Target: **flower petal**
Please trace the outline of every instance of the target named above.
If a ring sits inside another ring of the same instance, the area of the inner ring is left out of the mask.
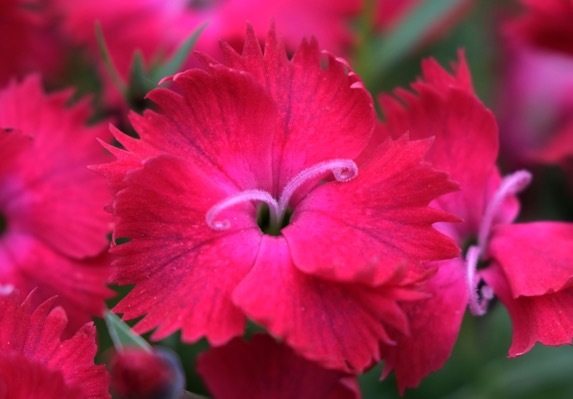
[[[523,2],[528,8],[528,12],[507,27],[509,32],[530,44],[539,48],[551,51],[563,52],[570,55],[573,54],[573,45],[569,39],[573,33],[573,27],[571,23],[573,16],[573,4],[567,0],[524,0]]]
[[[382,350],[382,357],[384,361],[383,377],[387,376],[394,369],[399,390],[403,394],[406,388],[415,388],[428,374],[441,368],[449,357],[456,341],[468,301],[468,289],[464,272],[464,265],[461,259],[439,262],[439,271],[433,278],[429,280],[425,288],[430,294],[431,298],[401,305],[410,320],[410,334],[399,338],[395,346],[385,345]]]
[[[219,399],[292,399],[356,399],[360,397],[356,379],[349,375],[338,371],[329,370],[298,356],[286,344],[277,343],[271,336],[258,334],[254,336],[249,343],[237,338],[226,345],[200,354],[197,363],[197,370],[205,381],[212,395]]]
[[[260,50],[259,43],[252,31],[247,32],[245,50],[241,57],[230,48],[226,48],[228,62],[232,67],[249,72],[267,88],[277,105],[279,117],[274,159],[276,182],[276,187],[284,187],[298,172],[325,160],[341,158],[353,159],[363,150],[372,133],[374,127],[375,115],[371,97],[356,75],[342,62],[329,55],[321,54],[316,41],[304,41],[289,61],[286,55],[283,42],[277,38],[276,32],[272,29],[267,38],[264,54]],[[309,147],[308,143],[322,143]]]
[[[420,83],[426,83],[439,90],[445,90],[451,87],[462,89],[469,93],[474,93],[471,75],[467,61],[466,61],[464,50],[459,50],[457,62],[451,62],[452,74],[438,64],[438,62],[433,58],[428,58],[422,61],[421,65],[422,73],[422,78],[412,86],[416,87]]]
[[[73,398],[82,397],[82,391],[79,386],[74,387],[66,386],[61,372],[49,370],[41,364],[30,360],[20,354],[14,353],[0,355],[0,374],[2,377],[0,381],[0,398],[52,399]]]
[[[106,286],[112,271],[110,265],[110,260],[106,252],[102,252],[98,256],[79,260],[63,256],[34,237],[24,234],[11,232],[6,234],[0,242],[0,261],[4,268],[0,277],[0,283],[10,284],[17,288],[23,295],[35,290],[36,301],[43,301],[56,295],[59,297],[59,304],[66,310],[69,321],[67,331],[74,332],[94,316],[102,317],[105,306],[105,300],[113,296],[114,292]]]
[[[141,169],[131,172],[126,178],[125,187],[116,197],[114,212],[120,216],[115,231],[116,238],[128,237],[131,241],[114,247],[113,252],[118,257],[114,264],[118,269],[117,284],[135,284],[134,289],[113,310],[128,319],[146,315],[134,328],[139,333],[158,327],[153,339],[161,339],[181,328],[184,342],[196,341],[205,335],[213,344],[220,344],[243,332],[245,319],[241,311],[232,304],[230,298],[231,292],[254,263],[262,233],[255,222],[255,206],[250,203],[236,206],[220,215],[232,221],[231,229],[222,232],[213,230],[206,225],[205,216],[212,204],[227,196],[234,188],[232,184],[209,175],[183,160],[172,156],[163,155],[146,161]]]
[[[422,159],[428,147],[428,141],[409,141],[404,138],[395,141],[387,141],[376,150],[377,156],[359,167],[358,177],[347,183],[331,182],[317,187],[295,207],[291,222],[282,232],[288,243],[294,263],[301,271],[318,275],[324,278],[378,285],[390,279],[411,264],[454,257],[460,252],[454,242],[431,227],[433,223],[441,221],[455,221],[452,217],[440,211],[426,207],[430,201],[454,188],[444,174],[434,171]]]
[[[63,391],[62,380],[67,391],[82,393],[77,397],[98,399],[110,398],[107,388],[109,383],[105,367],[93,365],[96,352],[95,329],[92,323],[86,324],[69,339],[62,340],[61,336],[68,321],[65,312],[61,307],[54,307],[57,299],[53,298],[42,303],[37,307],[32,306],[34,292],[21,304],[19,294],[15,292],[7,296],[0,296],[0,358],[5,359],[7,355],[30,360],[25,366],[26,370],[19,374],[22,379],[32,376],[38,377],[43,382],[48,382],[47,376],[51,375],[54,379],[49,386],[44,387],[46,393]],[[9,393],[14,388],[21,388],[17,385],[8,387]],[[43,370],[39,371],[38,364]]]
[[[214,175],[221,175],[241,189],[257,188],[269,191],[272,183],[271,170],[272,143],[277,130],[277,111],[273,100],[262,86],[248,74],[222,66],[211,68],[208,72],[196,69],[186,71],[174,76],[173,80],[179,88],[181,93],[161,88],[153,90],[148,94],[148,98],[155,103],[155,110],[146,110],[142,116],[132,113],[130,119],[143,142],[161,151],[183,156]]]
[[[448,87],[444,81],[446,77],[440,75],[429,81],[439,86],[434,88],[428,83],[416,83],[417,96],[404,90],[398,92],[399,100],[386,96],[380,99],[387,118],[382,127],[390,136],[396,138],[408,132],[410,139],[421,139],[434,137],[434,142],[426,158],[436,169],[446,171],[452,180],[460,184],[460,190],[443,196],[435,202],[440,208],[461,218],[463,223],[450,227],[460,239],[465,240],[472,237],[479,229],[480,222],[489,198],[483,194],[490,178],[495,171],[495,163],[498,152],[498,129],[493,115],[471,92],[455,87]]]
[[[504,272],[511,290],[512,297],[541,295],[558,291],[573,284],[573,252],[571,248],[573,241],[573,224],[557,222],[537,222],[497,226],[494,230],[489,247],[489,255],[497,262]]]
[[[537,342],[548,346],[570,345],[573,339],[573,288],[567,288],[555,293],[536,296],[522,296],[514,298],[502,270],[497,265],[486,269],[481,272],[485,280],[494,290],[496,294],[507,308],[513,325],[513,334],[512,343],[508,353],[511,358],[527,353]]]
[[[379,359],[379,345],[383,342],[393,344],[393,338],[388,335],[388,328],[402,332],[408,331],[407,321],[397,301],[419,299],[420,295],[415,285],[410,288],[407,275],[393,285],[372,287],[359,284],[343,284],[304,274],[294,267],[286,241],[281,237],[264,236],[256,263],[251,271],[233,292],[233,302],[243,310],[247,316],[266,327],[270,333],[281,338],[298,353],[310,360],[317,361],[326,367],[354,373],[363,371]]]
[[[70,91],[45,95],[38,76],[34,75],[19,84],[13,83],[0,92],[0,127],[14,129],[32,138],[32,143],[23,150],[17,160],[2,168],[3,190],[9,191],[1,194],[5,200],[0,206],[14,228],[32,233],[56,250],[73,257],[95,256],[107,247],[107,234],[109,230],[109,216],[102,208],[110,198],[104,180],[88,169],[87,165],[107,161],[106,153],[96,143],[96,138],[106,138],[110,135],[103,124],[87,127],[90,110],[89,104],[84,101],[68,108],[66,104],[72,96]]]

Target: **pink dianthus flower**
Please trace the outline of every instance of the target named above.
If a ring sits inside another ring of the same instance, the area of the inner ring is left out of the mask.
[[[412,138],[423,139],[434,137],[434,143],[426,158],[438,169],[447,171],[453,180],[460,184],[460,191],[447,194],[434,201],[434,205],[461,218],[460,224],[440,224],[436,227],[457,241],[459,246],[467,249],[461,257],[436,263],[440,271],[428,282],[427,289],[434,293],[430,299],[410,304],[404,307],[411,320],[411,334],[398,340],[397,345],[384,348],[383,355],[386,359],[384,375],[395,369],[400,390],[416,386],[429,373],[440,368],[449,356],[458,334],[462,318],[467,306],[473,315],[483,315],[495,294],[506,307],[513,323],[513,337],[508,356],[513,357],[529,351],[537,341],[548,346],[570,344],[573,337],[573,254],[570,249],[573,242],[573,223],[547,222],[513,223],[520,209],[516,194],[527,186],[532,175],[524,170],[502,177],[495,163],[498,152],[498,132],[495,118],[475,96],[465,58],[461,55],[452,75],[445,71],[433,59],[423,62],[423,78],[412,85],[415,93],[398,88],[395,99],[387,95],[380,98],[387,119],[378,131],[381,137],[398,136],[408,130]]]
[[[68,108],[71,95],[69,91],[45,95],[38,76],[32,76],[20,83],[13,82],[0,91],[0,284],[4,293],[16,288],[25,293],[36,288],[38,300],[44,300],[58,294],[61,304],[69,315],[71,329],[82,325],[94,315],[102,314],[105,299],[113,293],[105,286],[111,270],[105,253],[108,246],[107,234],[110,229],[110,217],[103,209],[109,197],[104,179],[88,169],[88,165],[105,161],[106,155],[97,144],[96,138],[109,136],[104,125],[86,126],[90,109],[86,101]]]
[[[504,88],[502,129],[504,134],[506,151],[513,155],[517,154],[529,161],[561,165],[570,174],[571,188],[573,186],[573,44],[571,39],[573,32],[573,0],[552,0],[548,1],[524,0],[527,11],[524,15],[510,21],[504,26],[509,45],[506,83]]]
[[[450,258],[459,253],[452,241],[432,228],[434,222],[455,220],[447,214],[427,206],[430,201],[456,187],[422,161],[430,141],[386,140],[367,156],[358,156],[366,149],[375,125],[375,116],[371,96],[344,61],[320,52],[316,42],[304,42],[290,60],[274,32],[269,35],[263,52],[253,32],[249,30],[242,55],[224,45],[226,60],[222,65],[204,57],[206,70],[192,69],[171,78],[180,91],[158,88],[147,95],[154,105],[142,115],[131,114],[131,122],[141,138],[136,140],[116,131],[116,136],[126,150],[109,147],[118,160],[100,167],[115,195],[111,207],[116,219],[114,239],[128,238],[130,242],[113,247],[118,284],[136,285],[114,310],[128,319],[144,316],[135,326],[137,333],[157,328],[152,337],[159,340],[182,328],[182,340],[189,342],[205,337],[218,346],[243,333],[247,316],[267,329],[301,354],[328,367],[349,371],[362,371],[378,359],[379,344],[395,342],[395,336],[408,333],[408,322],[401,309],[402,303],[426,297],[420,286],[435,270],[422,265],[427,261]]]
[[[94,357],[96,353],[95,328],[92,323],[85,324],[70,338],[63,340],[62,336],[67,323],[66,311],[55,305],[58,299],[52,298],[42,303],[37,308],[32,305],[36,293],[32,293],[22,303],[18,292],[13,292],[7,296],[0,295],[0,398],[7,399],[102,399],[110,398],[107,388],[109,383],[105,367],[94,365]]]

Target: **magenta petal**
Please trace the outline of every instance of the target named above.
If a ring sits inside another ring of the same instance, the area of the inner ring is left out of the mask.
[[[496,294],[507,308],[513,325],[513,332],[512,343],[508,353],[511,358],[528,352],[538,341],[542,344],[551,346],[570,345],[573,339],[573,288],[567,288],[555,293],[537,296],[522,296],[514,298],[503,272],[497,265],[483,271],[482,275],[487,283],[493,288]]]
[[[304,41],[290,60],[286,56],[283,42],[277,38],[276,32],[271,31],[267,39],[263,54],[260,49],[259,42],[251,30],[247,35],[244,53],[240,56],[227,49],[227,57],[231,66],[251,73],[261,84],[266,86],[277,105],[279,117],[275,146],[275,174],[278,174],[277,187],[283,187],[299,172],[321,161],[338,158],[354,158],[363,150],[371,135],[374,127],[375,114],[371,97],[354,72],[349,72],[347,64],[321,52],[316,41]],[[319,145],[308,145],[308,143],[322,143]]]
[[[394,370],[400,392],[403,393],[408,388],[415,388],[428,374],[441,368],[449,357],[456,341],[468,301],[468,289],[464,271],[464,265],[460,258],[449,261],[439,262],[439,272],[430,280],[424,288],[430,293],[431,298],[401,305],[410,320],[410,334],[399,338],[395,346],[383,346],[382,357],[384,361],[384,377]]]
[[[173,79],[180,90],[180,94],[172,90],[160,88],[150,92],[147,97],[155,103],[154,110],[146,110],[143,115],[131,114],[130,120],[146,146],[154,147],[164,152],[180,155],[192,160],[209,173],[223,176],[242,189],[255,188],[271,190],[271,171],[272,143],[277,130],[277,114],[276,105],[264,87],[248,74],[222,66],[206,71],[194,69],[176,75]],[[130,151],[138,151],[132,147]]]
[[[294,263],[300,270],[327,278],[376,285],[383,283],[400,273],[412,263],[451,258],[458,254],[458,249],[453,241],[435,230],[432,226],[434,222],[455,220],[450,216],[427,206],[430,201],[454,188],[444,174],[435,171],[421,161],[427,149],[428,141],[410,141],[403,138],[397,141],[387,141],[377,149],[377,157],[359,167],[358,176],[352,181],[343,183],[333,182],[316,187],[306,198],[296,205],[291,224],[281,231],[289,245]]]
[[[407,321],[397,302],[401,300],[419,299],[419,292],[408,287],[393,286],[371,287],[359,284],[343,284],[322,279],[302,273],[293,264],[286,241],[282,238],[265,236],[255,266],[233,293],[233,300],[251,319],[267,328],[270,333],[284,339],[286,343],[307,359],[317,361],[326,367],[351,372],[360,372],[379,360],[379,346],[381,342],[392,343],[393,339],[388,335],[387,328],[403,332],[408,330]]]
[[[67,386],[61,373],[57,371],[47,369],[44,365],[28,359],[20,354],[12,353],[0,355],[0,374],[2,377],[0,383],[0,398],[11,399],[34,399],[38,398],[47,399],[80,398],[83,394],[81,388],[77,386],[75,387]]]
[[[11,157],[3,160],[6,164],[0,168],[2,184],[0,209],[15,229],[35,235],[41,240],[63,254],[78,258],[97,255],[108,245],[106,236],[109,231],[109,216],[102,208],[110,198],[103,179],[88,169],[87,165],[107,161],[106,153],[97,145],[97,138],[106,138],[110,135],[103,124],[92,126],[87,125],[91,110],[87,101],[81,101],[71,107],[67,106],[72,96],[70,90],[45,95],[39,76],[33,75],[19,84],[14,83],[0,91],[0,127],[6,135],[21,134],[30,139],[30,144],[20,151],[17,159]]]
[[[489,247],[489,255],[495,259],[507,277],[507,281],[511,289],[512,297],[541,295],[558,291],[571,285],[573,281],[573,252],[571,248],[573,241],[573,224],[556,222],[537,222],[529,223],[497,226],[493,232]]]
[[[35,300],[33,292],[22,304],[18,293],[13,293],[5,297],[0,296],[0,375],[3,382],[17,384],[8,386],[8,392],[19,392],[20,388],[23,396],[10,396],[8,397],[29,398],[26,394],[36,392],[32,387],[28,390],[20,386],[28,378],[39,378],[32,383],[45,383],[50,385],[43,387],[42,393],[76,393],[71,397],[101,399],[111,398],[108,392],[109,379],[104,366],[93,365],[97,349],[95,338],[95,326],[91,323],[85,324],[70,339],[61,339],[67,322],[66,312],[60,307],[55,307],[57,297],[43,302],[36,308],[32,304]],[[11,358],[15,360],[28,360],[12,366],[21,368],[16,378],[10,371],[3,370],[5,360]],[[42,395],[33,397],[43,397],[56,398]],[[0,382],[0,394],[2,391],[2,385]],[[7,380],[3,379],[7,375]]]
[[[23,295],[35,289],[35,298],[42,301],[57,295],[61,306],[66,310],[69,319],[68,331],[75,331],[94,316],[102,317],[105,306],[105,301],[115,294],[107,285],[111,273],[110,260],[105,251],[95,257],[78,260],[64,256],[33,237],[24,234],[8,233],[0,242],[0,263],[4,268],[0,274],[0,283],[13,284]]]
[[[215,348],[200,355],[197,361],[197,370],[206,383],[212,395],[218,399],[358,399],[360,396],[356,379],[349,375],[338,371],[325,369],[295,354],[291,348],[275,341],[272,337],[265,335],[255,335],[248,343],[239,338],[235,339],[223,347]]]
[[[158,327],[152,338],[161,339],[181,328],[184,342],[196,341],[205,335],[213,344],[221,344],[244,330],[245,317],[231,302],[230,293],[253,265],[258,249],[261,233],[255,222],[255,206],[251,204],[237,205],[238,212],[231,210],[222,214],[233,222],[230,230],[222,232],[213,230],[206,225],[205,216],[212,204],[231,193],[234,188],[212,176],[203,174],[201,170],[176,157],[164,155],[146,161],[142,168],[127,175],[124,189],[117,194],[113,212],[120,216],[115,230],[116,238],[129,237],[131,241],[114,247],[113,252],[118,257],[114,264],[118,269],[117,284],[135,284],[134,288],[114,310],[128,319],[145,315],[135,328],[139,333]]]
[[[390,136],[396,138],[408,132],[411,139],[434,138],[434,143],[426,158],[436,169],[447,172],[452,180],[459,184],[460,190],[440,197],[435,203],[441,208],[461,218],[464,222],[456,226],[452,226],[464,240],[478,231],[481,219],[488,200],[483,191],[488,184],[490,177],[495,171],[495,163],[498,152],[498,129],[493,114],[471,93],[459,88],[449,87],[444,82],[438,83],[446,77],[438,76],[435,83],[438,87],[432,87],[428,84],[419,83],[415,86],[417,90],[416,94],[402,90],[398,92],[399,100],[384,95],[381,100],[387,119],[381,127]]]
[[[469,93],[473,93],[473,88],[471,74],[466,60],[464,51],[460,50],[458,53],[458,61],[451,64],[452,70],[453,73],[449,73],[447,70],[440,66],[436,60],[432,58],[424,59],[421,66],[423,74],[423,78],[422,81],[440,90],[446,90],[447,88],[454,87],[461,89]]]

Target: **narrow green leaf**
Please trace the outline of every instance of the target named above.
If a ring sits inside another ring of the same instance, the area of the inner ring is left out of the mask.
[[[157,82],[147,76],[145,69],[142,51],[136,49],[131,66],[129,85],[129,97],[131,100],[143,98],[149,91],[157,86]]]
[[[357,71],[369,87],[375,84],[373,82],[398,63],[422,42],[435,25],[467,0],[425,0],[416,7],[391,31],[383,35],[375,36],[361,47],[355,58]]]
[[[127,95],[127,85],[121,77],[117,70],[112,58],[105,40],[100,22],[96,20],[95,25],[95,33],[100,53],[102,57],[107,70],[113,83],[116,87],[122,94],[125,98]]]
[[[114,344],[114,347],[118,350],[128,346],[137,347],[143,350],[151,352],[152,348],[151,345],[140,336],[133,332],[130,327],[126,324],[116,315],[110,311],[106,310],[104,318],[111,338]]]
[[[179,70],[187,59],[191,51],[202,32],[206,28],[207,24],[205,23],[193,32],[180,46],[171,57],[171,58],[152,71],[151,77],[154,82],[158,83],[163,78],[174,74],[179,71]]]

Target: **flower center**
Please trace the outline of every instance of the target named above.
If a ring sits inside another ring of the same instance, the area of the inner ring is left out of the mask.
[[[289,224],[293,213],[293,209],[291,207],[287,207],[284,214],[277,224],[272,222],[270,207],[266,204],[259,205],[257,212],[257,224],[263,233],[270,235],[276,236],[280,235],[281,230]]]
[[[209,8],[213,8],[216,5],[217,1],[213,0],[188,0],[187,5],[188,3],[188,7],[195,11],[204,10]]]
[[[470,311],[473,315],[480,316],[486,313],[488,305],[494,294],[493,289],[490,287],[477,275],[478,265],[485,255],[489,238],[494,221],[501,211],[505,199],[510,196],[518,193],[527,187],[532,178],[531,173],[525,170],[521,170],[505,177],[503,179],[486,208],[480,225],[477,242],[477,245],[470,245],[466,253],[465,258],[468,288],[469,288],[469,307]]]
[[[7,230],[8,225],[7,220],[7,219],[4,214],[0,213],[0,236],[4,234]]]
[[[271,235],[280,235],[280,231],[288,225],[294,210],[290,207],[289,202],[296,191],[307,182],[314,180],[330,171],[338,182],[347,182],[355,178],[358,173],[358,167],[352,160],[344,159],[333,159],[335,160],[324,161],[303,170],[285,185],[277,201],[271,194],[263,190],[254,189],[242,191],[223,200],[212,206],[206,214],[206,223],[212,230],[228,230],[231,226],[230,220],[217,220],[217,216],[226,209],[241,203],[250,202],[260,202],[264,205],[258,208],[257,223],[263,233]]]

